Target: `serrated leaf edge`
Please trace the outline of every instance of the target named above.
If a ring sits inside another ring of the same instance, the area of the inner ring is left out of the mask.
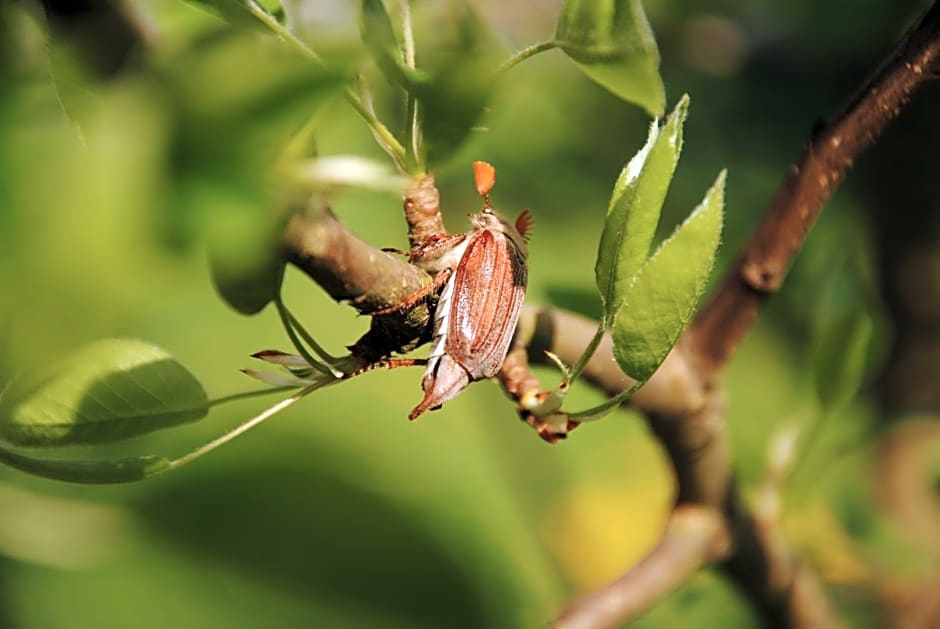
[[[723,216],[724,192],[727,170],[723,169],[698,205],[692,211],[655,250],[643,264],[631,280],[621,304],[616,313],[611,316],[611,324],[612,328],[620,312],[631,304],[629,296],[639,278],[654,259],[663,252],[666,248],[677,236],[684,227],[691,222],[708,208],[712,195],[717,192],[721,194],[722,200],[720,212]],[[691,319],[693,313],[698,305],[707,282],[702,283],[693,300],[689,310],[683,318],[683,325],[670,347],[656,368],[656,370],[668,354]],[[716,242],[709,261],[708,267],[703,276],[707,279],[714,267],[715,254],[720,246],[724,220],[722,215]],[[621,367],[622,371],[630,377],[636,377],[629,373]]]

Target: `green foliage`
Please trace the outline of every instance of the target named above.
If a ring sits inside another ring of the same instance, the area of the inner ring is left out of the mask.
[[[725,175],[724,170],[706,195],[703,201],[646,262],[623,296],[623,306],[617,313],[612,329],[615,359],[624,372],[639,381],[646,381],[664,360],[688,322],[703,291],[712,268],[720,239],[723,218]]]
[[[163,457],[151,456],[128,457],[116,460],[73,460],[41,458],[30,456],[0,447],[0,462],[26,473],[43,478],[66,482],[84,484],[115,484],[139,481],[171,468],[171,461]]]
[[[659,52],[651,29],[639,0],[567,0],[562,8],[555,34],[556,42],[577,64],[587,76],[622,99],[639,105],[647,110],[652,117],[661,115],[665,106],[665,91],[659,72]]]
[[[210,227],[208,248],[210,268],[214,285],[225,302],[241,314],[250,315],[258,313],[279,294],[285,262],[281,253],[280,241],[285,222],[278,212],[272,211],[265,203],[264,199],[255,199],[233,196],[230,190],[213,190],[215,202],[224,202],[212,213],[213,221]],[[226,198],[230,203],[224,204]]]
[[[406,65],[403,58],[402,48],[397,39],[390,17],[382,0],[362,0],[360,25],[362,40],[386,78],[397,83],[410,92],[414,92],[419,85],[428,81],[428,77],[421,72]]]
[[[603,231],[600,239],[595,270],[596,280],[604,308],[604,320],[610,323],[619,310],[637,273],[647,256],[661,214],[662,206],[682,148],[682,131],[688,111],[689,96],[683,96],[661,130],[655,123],[651,125],[647,142],[627,164],[615,184],[608,208]]]
[[[178,114],[173,150],[178,160],[178,195],[172,229],[182,241],[189,240],[188,230],[209,230],[209,259],[215,285],[222,298],[238,312],[248,315],[261,311],[278,293],[283,268],[279,237],[288,213],[279,191],[271,191],[271,173],[284,179],[286,170],[307,154],[297,153],[296,135],[311,132],[303,123],[317,119],[325,105],[340,92],[346,77],[341,70],[320,68],[282,46],[273,46],[254,34],[224,33],[203,40],[184,53],[185,62],[170,68],[166,75]],[[230,76],[221,70],[234,63],[241,70],[237,76]],[[291,148],[290,156],[280,152]]]
[[[34,371],[23,373],[7,385],[0,394],[0,438],[10,443],[28,446],[55,446],[102,443],[134,437],[199,419],[208,412],[208,399],[200,383],[165,351],[147,343],[131,340],[105,339],[90,344],[67,356]]]
[[[321,109],[340,93],[347,78],[347,68],[318,65],[289,48],[256,33],[225,30],[200,38],[184,51],[164,73],[177,115],[174,151],[181,169],[220,177],[262,182],[278,164],[280,152],[310,119],[316,118]]]
[[[816,393],[822,408],[824,415],[836,413],[845,408],[856,396],[860,388],[865,370],[866,360],[874,329],[873,323],[868,313],[862,310],[854,310],[835,317],[829,321],[817,340],[814,353],[813,370]]]
[[[472,5],[462,6],[453,19],[453,24],[441,25],[441,31],[452,35],[442,36],[438,32],[439,41],[422,55],[418,62],[421,67],[413,68],[405,63],[402,44],[398,40],[390,17],[382,0],[363,0],[361,4],[361,35],[365,45],[388,81],[401,86],[410,98],[416,100],[414,113],[417,128],[408,132],[418,134],[413,142],[419,153],[413,156],[416,168],[419,172],[430,166],[438,166],[460,147],[479,118],[493,91],[496,75],[498,47]]]
[[[201,7],[221,17],[235,26],[261,29],[265,28],[263,17],[270,15],[268,10],[260,0],[185,0],[193,5]]]
[[[659,220],[664,200],[682,149],[682,132],[690,100],[684,95],[661,130],[656,123],[651,126],[647,141],[623,169],[614,186],[595,260],[595,278],[603,306],[603,315],[596,334],[572,369],[566,373],[566,381],[578,377],[596,350],[605,331],[611,330],[614,355],[621,369],[636,380],[634,386],[588,410],[566,413],[574,421],[592,421],[606,416],[632,395],[656,370],[664,360],[686,326],[703,291],[717,252],[723,221],[725,171],[721,173],[701,204],[648,259],[647,254]]]
[[[430,81],[416,87],[425,148],[430,168],[438,167],[459,148],[478,121],[495,87],[499,48],[471,5],[462,8],[456,19],[456,33],[451,41],[429,55],[433,60],[430,72]]]

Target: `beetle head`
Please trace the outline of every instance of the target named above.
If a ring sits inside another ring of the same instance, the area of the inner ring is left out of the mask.
[[[492,230],[506,234],[521,252],[525,255],[527,254],[526,238],[515,225],[494,212],[491,208],[485,207],[480,213],[471,213],[468,215],[474,230]]]

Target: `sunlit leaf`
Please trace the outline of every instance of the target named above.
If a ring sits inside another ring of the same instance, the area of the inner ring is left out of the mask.
[[[110,442],[140,435],[199,419],[209,411],[206,392],[191,373],[162,349],[140,341],[120,339],[105,339],[90,344],[55,362],[17,376],[0,394],[0,439],[14,444],[28,446],[56,446]]]
[[[688,96],[683,96],[661,130],[654,122],[650,128],[648,140],[622,171],[616,183],[611,197],[599,246],[595,269],[596,282],[603,302],[605,321],[610,322],[623,302],[626,292],[647,256],[660,217],[662,206],[682,148],[682,134],[689,103]]]
[[[873,333],[873,322],[866,312],[856,310],[834,318],[825,328],[817,341],[814,358],[814,376],[817,395],[825,413],[838,412],[856,396],[862,381],[867,353]]]
[[[723,170],[702,202],[649,259],[640,271],[634,283],[626,292],[623,306],[616,316],[612,330],[615,358],[624,373],[642,382],[651,376],[666,357],[690,319],[710,273],[720,238],[723,216],[725,174]]]
[[[172,464],[170,460],[157,456],[146,456],[132,457],[114,460],[71,460],[38,458],[0,448],[0,462],[23,472],[45,478],[67,482],[87,484],[112,484],[139,481],[169,469]]]
[[[665,105],[665,91],[659,72],[659,53],[653,34],[643,10],[640,0],[566,0],[562,8],[556,29],[555,41],[577,64],[587,76],[620,98],[643,107],[654,117],[662,115]]]
[[[360,29],[363,42],[388,80],[413,90],[417,84],[428,81],[428,77],[424,73],[409,67],[404,63],[401,48],[396,37],[392,23],[385,6],[382,0],[362,0]]]

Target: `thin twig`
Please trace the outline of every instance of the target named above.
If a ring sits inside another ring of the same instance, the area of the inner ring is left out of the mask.
[[[501,75],[527,59],[535,55],[558,47],[558,45],[555,41],[551,40],[550,41],[540,42],[529,46],[516,52],[500,66],[498,71]]]
[[[411,89],[406,92],[406,149],[409,166],[413,166],[416,172],[424,172],[425,166],[421,147],[422,133],[418,99]],[[400,6],[402,29],[402,48],[404,65],[412,70],[416,69],[415,43],[412,22],[410,0],[400,0]]]

